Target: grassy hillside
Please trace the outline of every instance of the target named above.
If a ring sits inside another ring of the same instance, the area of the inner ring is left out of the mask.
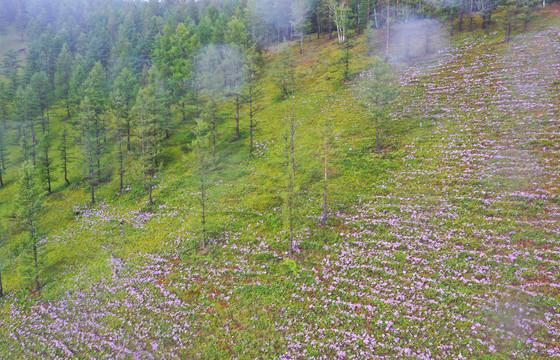
[[[127,173],[127,192],[119,194],[116,180],[99,187],[100,202],[92,208],[81,183],[82,168],[77,159],[71,164],[72,188],[51,195],[42,225],[48,233],[43,246],[45,286],[41,297],[24,289],[27,280],[19,273],[18,238],[9,239],[4,249],[11,258],[2,272],[8,297],[0,306],[1,358],[107,358],[294,359],[435,358],[540,359],[560,356],[560,251],[560,178],[559,83],[560,19],[553,8],[541,14],[528,33],[516,36],[510,44],[501,43],[501,34],[462,33],[428,61],[398,67],[402,91],[385,126],[386,150],[376,154],[374,130],[368,111],[358,104],[354,83],[343,83],[342,51],[334,41],[312,39],[300,56],[298,46],[270,51],[258,86],[264,89],[256,136],[257,152],[249,159],[247,130],[242,141],[235,141],[231,104],[224,104],[220,126],[217,169],[211,173],[209,219],[212,243],[205,252],[198,251],[199,209],[195,159],[189,147],[192,124],[181,124],[165,150],[169,161],[157,179],[156,206],[149,206],[134,173]],[[293,101],[298,126],[296,147],[299,193],[296,255],[286,257],[287,243],[282,212],[285,183],[285,124],[293,102],[279,99],[273,76],[286,56],[295,60],[297,85]],[[324,120],[330,119],[331,150],[328,225],[320,225]],[[352,73],[360,73],[372,62],[368,37],[360,36],[352,50]],[[7,173],[8,186],[0,192],[0,211],[8,214],[14,197],[16,172]],[[52,112],[53,126],[64,126],[63,110]],[[55,190],[63,189],[59,168]],[[76,157],[81,148],[71,148]],[[246,116],[241,125],[248,129]]]

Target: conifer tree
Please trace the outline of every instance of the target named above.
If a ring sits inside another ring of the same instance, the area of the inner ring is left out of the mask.
[[[12,95],[8,98],[15,96],[18,86],[19,82],[19,78],[18,71],[21,67],[20,62],[21,62],[18,58],[17,53],[13,50],[8,50],[4,56],[2,67],[2,74],[9,80],[7,90],[9,95]]]
[[[262,108],[258,103],[263,94],[262,90],[257,88],[257,82],[259,73],[258,56],[256,49],[252,46],[247,53],[246,69],[247,79],[247,92],[244,98],[245,103],[248,105],[249,125],[250,139],[250,148],[249,152],[251,157],[254,150],[254,136],[257,125],[257,122],[255,116]]]
[[[82,86],[84,82],[87,77],[87,73],[85,69],[85,62],[82,56],[78,54],[75,59],[73,65],[72,72],[70,77],[68,86],[69,90],[68,101],[70,109],[79,107],[83,99],[83,95]]]
[[[95,188],[97,180],[95,169],[95,165],[98,161],[96,149],[97,147],[97,143],[99,139],[97,133],[95,119],[95,112],[92,104],[87,95],[83,100],[80,106],[79,116],[78,120],[82,136],[83,154],[83,159],[87,169],[88,173],[91,198],[91,204],[95,203]]]
[[[136,131],[138,138],[140,151],[140,155],[139,159],[142,172],[144,187],[148,193],[150,205],[154,203],[152,193],[154,185],[154,181],[158,168],[158,155],[160,151],[162,138],[158,122],[156,118],[156,109],[155,98],[152,88],[148,87],[139,91],[137,96],[136,103],[134,107]]]
[[[52,145],[52,134],[48,133],[43,134],[39,142],[38,147],[39,152],[38,157],[38,168],[40,179],[45,185],[45,189],[50,195],[52,192],[52,160],[49,155]]]
[[[10,117],[11,109],[11,103],[10,96],[8,92],[7,86],[4,81],[0,81],[0,127],[7,131],[8,125],[8,121]]]
[[[103,114],[106,106],[106,98],[105,94],[106,90],[106,85],[105,70],[100,62],[96,62],[85,82],[83,88],[83,95],[88,98],[93,115],[92,119],[93,123],[92,127],[95,132],[95,146],[94,150],[97,169],[97,178],[101,180],[101,160],[103,153],[103,145],[106,141],[105,126]]]
[[[73,59],[69,49],[68,44],[65,43],[56,61],[55,85],[57,97],[63,99],[66,107],[67,116],[70,117],[70,82],[72,75],[72,67]]]
[[[48,109],[50,105],[51,90],[49,80],[47,76],[44,72],[37,72],[31,77],[30,84],[31,90],[35,95],[38,110],[41,117],[42,133],[43,135],[48,129]]]
[[[15,204],[16,204],[14,218],[18,228],[27,234],[23,243],[24,253],[24,259],[23,263],[27,265],[25,269],[24,274],[34,282],[35,291],[39,292],[41,288],[39,277],[40,271],[39,246],[41,238],[39,220],[43,207],[40,193],[41,192],[35,179],[33,167],[27,160],[23,166],[20,173]]]
[[[64,179],[66,183],[66,186],[70,186],[70,182],[68,178],[68,172],[69,150],[69,133],[68,126],[64,125],[64,126],[60,135],[60,144],[58,150],[60,151],[60,155],[63,162],[63,167]]]
[[[198,173],[199,173],[199,197],[201,208],[200,207],[201,214],[201,249],[204,250],[208,244],[207,237],[207,201],[208,197],[207,190],[207,185],[208,157],[208,124],[202,119],[197,119],[197,124],[195,130],[195,139],[192,144],[192,147],[196,153]]]
[[[111,110],[109,112],[109,126],[114,131],[117,141],[118,170],[120,183],[119,191],[122,193],[124,186],[124,172],[125,174],[124,164],[125,156],[123,146],[123,134],[126,130],[126,124],[130,124],[126,109],[125,101],[119,90],[115,90],[112,95],[111,103],[112,102]]]
[[[379,58],[375,58],[374,63],[371,69],[365,73],[361,75],[357,89],[359,98],[363,105],[371,115],[375,125],[376,139],[376,147],[378,154],[382,149],[384,144],[383,121],[385,119],[389,104],[395,99],[398,94],[399,87],[396,81],[392,68],[389,64],[382,62]]]
[[[114,106],[116,97],[119,97],[118,108],[120,117],[119,119],[124,122],[124,132],[126,135],[126,140],[127,150],[131,152],[131,121],[130,112],[136,98],[137,92],[138,82],[131,70],[127,66],[121,70],[115,81],[112,101]]]

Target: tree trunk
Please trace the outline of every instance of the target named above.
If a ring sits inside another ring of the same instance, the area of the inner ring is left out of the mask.
[[[127,116],[126,123],[127,141],[127,151],[130,152],[131,150],[131,131],[130,120]]]
[[[460,7],[459,12],[459,16],[458,31],[462,31],[463,29],[463,17],[464,13],[463,0],[461,0],[459,4]]]
[[[211,105],[212,107],[212,126],[213,146],[213,159],[214,167],[216,164],[216,119],[214,105],[213,101]]]
[[[387,0],[386,3],[386,41],[385,62],[389,62],[389,38],[390,32],[389,34],[390,28],[390,0]]]
[[[450,36],[453,37],[454,33],[454,28],[453,30],[454,24],[454,11],[452,10],[450,10],[450,16],[451,20],[450,29]]]
[[[67,158],[66,151],[65,149],[63,156],[63,165],[64,175],[64,179],[68,187],[70,184],[70,183],[68,179],[67,164]]]
[[[325,135],[324,148],[325,153],[324,156],[324,177],[323,200],[323,216],[322,221],[324,226],[326,226],[328,211],[327,195],[328,187],[328,149],[329,151],[328,142],[328,121],[329,120],[325,119],[325,132],[324,137]]]
[[[45,151],[45,162],[47,177],[46,175],[47,181],[47,188],[48,194],[51,194],[52,193],[51,182],[50,167],[50,163],[48,153],[48,148],[46,148]]]
[[[255,126],[254,122],[253,95],[253,89],[254,75],[252,70],[250,70],[249,73],[249,106],[250,128],[250,150],[249,157],[251,157],[253,153],[254,149],[254,132]]]
[[[240,99],[239,94],[236,94],[236,132],[237,140],[241,139],[240,132]]]
[[[44,135],[46,131],[46,120],[44,112],[44,109],[42,112],[42,134]]]
[[[473,0],[469,0],[469,12],[470,20],[469,27],[469,31],[472,31],[473,29]]]
[[[425,55],[429,55],[430,51],[430,27],[428,24],[426,27],[426,36],[425,51]]]
[[[280,12],[277,12],[277,42],[279,45],[280,41]]]
[[[37,244],[35,243],[33,244],[34,260],[34,265],[36,274],[35,277],[35,288],[36,292],[39,292],[40,290],[40,284],[38,276],[38,261]],[[32,239],[34,240],[35,235],[32,232]]]
[[[88,139],[89,157],[90,179],[91,201],[92,204],[96,203],[95,202],[95,193],[94,195],[95,187],[94,165],[93,156],[93,145],[91,142],[91,135],[89,129],[88,132]]]
[[[205,210],[206,212],[205,201],[205,197],[204,174],[204,158],[202,154],[200,157],[200,178],[201,184],[200,188],[201,192],[201,211],[202,221],[201,219],[202,227],[202,249],[203,251],[206,247],[206,217]]]
[[[123,181],[124,175],[123,152],[122,147],[122,142],[121,129],[120,124],[117,129],[118,140],[119,152],[119,165],[120,185],[120,193],[124,192],[123,191],[124,185],[124,179]]]
[[[329,40],[332,40],[332,16],[329,11],[329,30],[328,28],[329,34]]]
[[[149,196],[149,202],[152,206],[153,204],[153,199],[152,195],[153,187],[153,174],[148,174],[149,178],[148,184],[149,188],[148,190]]]

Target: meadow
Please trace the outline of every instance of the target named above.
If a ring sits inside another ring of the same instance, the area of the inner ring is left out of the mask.
[[[200,216],[195,155],[187,145],[193,136],[176,111],[177,133],[168,140],[164,152],[167,162],[155,181],[155,204],[150,206],[132,169],[127,174],[125,192],[119,193],[118,178],[98,187],[99,202],[89,206],[77,145],[72,146],[71,187],[65,190],[60,170],[42,222],[46,234],[42,246],[45,285],[41,295],[30,292],[20,271],[18,238],[10,239],[2,251],[7,254],[3,274],[6,297],[0,304],[0,357],[8,359],[64,358],[181,359],[543,359],[560,357],[560,94],[560,18],[553,8],[539,13],[528,32],[517,34],[506,44],[501,33],[463,32],[451,39],[435,41],[433,53],[410,62],[395,62],[401,91],[383,125],[386,136],[384,149],[377,153],[372,115],[358,100],[357,81],[344,82],[344,49],[326,38],[307,40],[301,56],[297,45],[270,49],[258,85],[263,91],[257,118],[256,152],[249,158],[248,130],[236,142],[232,104],[226,101],[220,109],[218,165],[210,174],[208,217],[211,243],[205,251],[199,249]],[[285,187],[286,131],[292,104],[295,110],[298,205],[296,211],[296,254],[287,256],[288,241],[282,212]],[[381,49],[370,50],[376,34],[355,36],[350,63],[351,74],[358,80]],[[279,98],[274,77],[286,57],[294,60],[297,83],[292,101]],[[322,223],[322,177],[326,120],[329,127],[328,221]],[[16,171],[6,173],[7,188],[0,191],[0,210],[7,214],[15,194]],[[64,108],[52,110],[53,127],[64,126]],[[242,128],[248,129],[248,117],[242,117]]]

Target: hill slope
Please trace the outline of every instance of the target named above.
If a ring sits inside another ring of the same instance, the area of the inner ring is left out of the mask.
[[[355,104],[352,85],[339,87],[340,65],[328,60],[343,55],[336,45],[325,40],[311,43],[302,57],[293,50],[300,87],[294,101],[298,120],[298,176],[315,179],[321,168],[320,134],[325,116],[333,119],[334,159],[331,168],[331,219],[327,229],[314,224],[298,230],[298,252],[294,258],[285,257],[287,243],[281,224],[285,124],[281,121],[291,109],[289,101],[274,101],[273,72],[282,55],[271,58],[261,81],[268,93],[262,100],[257,156],[246,158],[247,141],[224,143],[211,192],[212,244],[206,252],[197,252],[194,242],[199,217],[192,155],[187,149],[184,161],[172,164],[158,179],[157,208],[149,208],[136,194],[117,197],[111,183],[100,190],[105,201],[93,208],[83,207],[87,195],[77,188],[51,199],[52,210],[46,222],[52,229],[48,239],[48,282],[43,299],[15,291],[1,306],[0,324],[5,340],[0,345],[3,358],[61,357],[142,358],[318,358],[333,359],[396,358],[546,358],[560,356],[559,261],[560,221],[558,87],[559,17],[548,17],[544,25],[503,45],[494,37],[468,37],[447,49],[437,64],[402,69],[403,93],[387,127],[387,152],[375,154],[373,134],[366,112]],[[302,182],[299,216],[317,219],[321,211],[320,189]],[[354,49],[354,69],[364,69],[370,59],[363,43]],[[222,140],[232,136],[231,120],[224,120],[219,132]],[[9,284],[17,288],[21,281],[15,273],[8,276]],[[182,152],[179,137],[170,151]]]

